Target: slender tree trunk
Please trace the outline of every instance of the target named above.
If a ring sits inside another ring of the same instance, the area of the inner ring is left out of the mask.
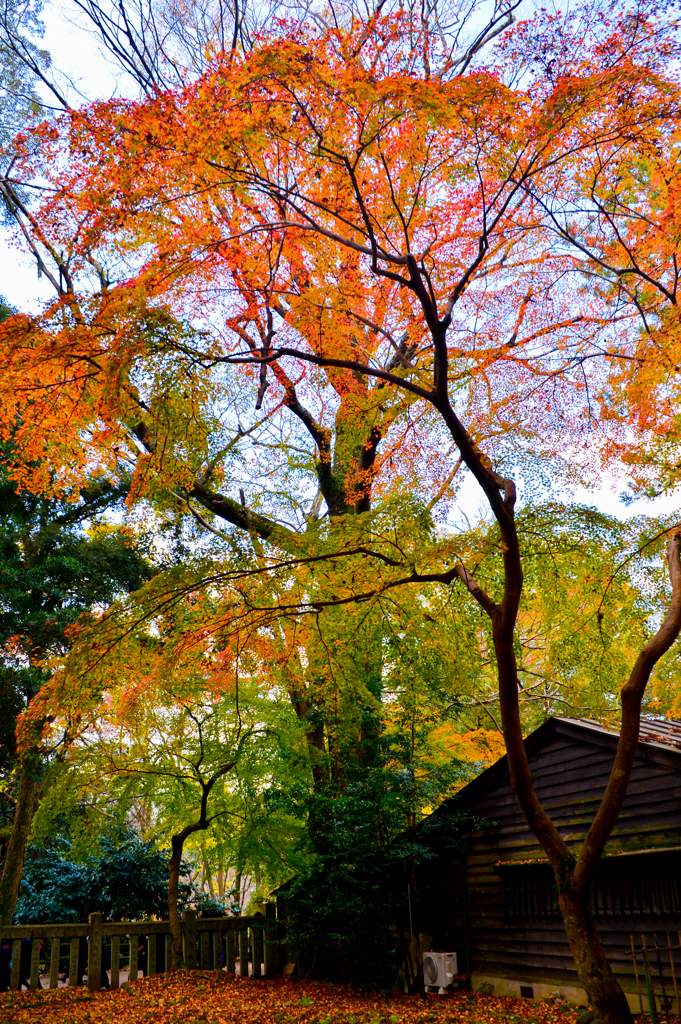
[[[580,980],[585,989],[589,1002],[596,1014],[596,1018],[606,1024],[633,1024],[633,1017],[626,998],[606,958],[588,902],[576,895],[573,886],[568,883],[564,892],[559,892],[558,901],[570,947]]]
[[[207,887],[208,891],[211,896],[214,896],[213,876],[208,861],[205,851],[205,846],[201,843],[202,867],[202,886]]]
[[[503,543],[504,587],[501,603],[491,598],[461,563],[454,571],[491,620],[499,689],[500,709],[511,784],[526,821],[548,855],[558,883],[560,911],[580,980],[602,1024],[631,1024],[632,1018],[626,998],[606,959],[590,909],[591,893],[599,861],[622,807],[636,753],[642,700],[652,669],[677,638],[681,629],[681,533],[672,534],[668,544],[667,561],[673,596],[664,622],[642,649],[621,692],[622,721],[614,762],[606,790],[584,842],[574,855],[537,796],[523,738],[518,696],[519,684],[515,648],[515,628],[523,587],[523,569],[514,511],[516,495],[514,482],[497,474],[484,462],[450,405],[445,394],[440,408],[463,459],[484,491],[499,526]],[[447,348],[440,344],[440,366],[435,380],[446,381]]]
[[[184,963],[182,944],[182,932],[178,904],[178,897],[180,873],[185,834],[181,833],[172,838],[169,866],[168,901],[170,930],[172,941],[172,947],[171,970],[175,971],[181,968]]]
[[[22,768],[20,772],[20,780],[12,828],[8,844],[0,886],[0,921],[10,923],[13,917],[20,890],[26,847],[34,812],[36,792],[36,781],[27,770]]]

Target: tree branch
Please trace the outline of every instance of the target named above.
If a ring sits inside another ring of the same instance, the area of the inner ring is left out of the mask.
[[[672,587],[672,597],[666,617],[655,634],[642,649],[621,692],[622,720],[615,758],[608,783],[597,812],[579,854],[575,871],[575,883],[578,893],[587,891],[591,887],[600,858],[620,812],[626,793],[637,750],[640,727],[641,703],[652,671],[659,660],[671,647],[681,631],[681,533],[677,532],[670,539],[667,551],[667,561]]]

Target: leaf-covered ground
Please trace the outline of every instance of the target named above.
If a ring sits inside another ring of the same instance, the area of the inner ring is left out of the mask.
[[[363,994],[340,987],[317,983],[293,982],[278,979],[255,981],[213,972],[192,971],[180,974],[155,976],[128,984],[120,990],[92,995],[82,988],[37,992],[7,993],[0,995],[0,1021],[4,1024],[169,1024],[314,1024],[525,1024],[573,1024],[580,1011],[575,1007],[561,1004],[485,996],[464,992],[441,996],[433,994],[425,998],[398,995],[386,997],[375,994]]]

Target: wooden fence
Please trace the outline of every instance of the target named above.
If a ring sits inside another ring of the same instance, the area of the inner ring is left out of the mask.
[[[4,926],[0,926],[0,940],[12,940],[10,990],[18,990],[23,982],[28,981],[30,989],[40,988],[41,940],[49,942],[49,989],[58,987],[60,962],[68,958],[68,986],[82,984],[82,974],[87,973],[87,986],[91,991],[101,988],[103,948],[110,952],[110,988],[119,988],[121,968],[121,946],[128,951],[128,980],[136,980],[140,971],[140,938],[146,938],[146,974],[155,974],[167,970],[170,963],[171,941],[168,921],[147,921],[131,923],[105,922],[100,913],[92,913],[87,923]],[[188,968],[215,969],[235,973],[238,959],[240,974],[248,975],[250,959],[253,978],[268,977],[278,972],[278,949],[273,904],[266,904],[266,914],[247,917],[198,918],[195,911],[186,911],[182,918],[183,944],[185,963]],[[22,939],[31,940],[30,970],[22,972]],[[87,962],[83,958],[83,939],[87,939]],[[67,943],[67,955],[63,955]]]

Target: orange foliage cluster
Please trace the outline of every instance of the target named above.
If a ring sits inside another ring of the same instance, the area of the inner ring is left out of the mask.
[[[0,433],[15,437],[33,457],[14,469],[23,484],[44,488],[78,482],[94,464],[114,474],[121,458],[135,464],[135,494],[149,492],[159,479],[192,490],[196,468],[214,456],[205,440],[221,429],[210,405],[228,367],[268,417],[307,398],[317,403],[319,459],[330,466],[328,411],[349,448],[383,442],[377,461],[349,468],[343,483],[347,503],[390,486],[397,465],[405,478],[431,476],[436,490],[451,471],[440,430],[415,403],[431,399],[432,329],[447,334],[448,386],[465,411],[468,429],[491,458],[504,450],[505,436],[552,460],[591,430],[594,397],[610,419],[603,449],[620,456],[663,428],[673,432],[677,367],[678,86],[670,70],[677,53],[654,18],[642,11],[600,28],[591,43],[554,39],[557,27],[549,16],[518,26],[498,65],[447,81],[424,78],[405,63],[399,21],[376,21],[360,37],[278,38],[244,57],[219,60],[197,84],[144,101],[95,104],[39,129],[15,173],[46,178],[50,186],[30,225],[36,246],[59,259],[61,296],[40,318],[13,317],[0,332],[8,363],[0,378]],[[515,71],[544,57],[548,67],[519,89]],[[429,323],[421,302],[426,292],[434,305]]]
[[[457,733],[451,725],[446,724],[434,729],[431,738],[431,743],[437,753],[441,752],[444,761],[454,757],[465,762],[480,763],[487,767],[499,760],[506,753],[503,737],[499,732],[494,730],[478,729],[461,734]]]
[[[152,1021],[156,1024],[197,1024],[204,1021],[222,1024],[498,1024],[515,1021],[536,1024],[573,1024],[580,1009],[557,1002],[540,1002],[483,996],[476,993],[458,992],[443,996],[432,994],[423,999],[418,996],[363,994],[327,984],[286,982],[279,979],[258,982],[230,977],[218,973],[193,971],[181,974],[157,976],[132,983],[121,989],[91,996],[82,989],[69,989],[40,993],[7,994],[0,997],[0,1011],[4,1024],[30,1024],[48,1021],[52,1024],[114,1024],[139,1024]]]

